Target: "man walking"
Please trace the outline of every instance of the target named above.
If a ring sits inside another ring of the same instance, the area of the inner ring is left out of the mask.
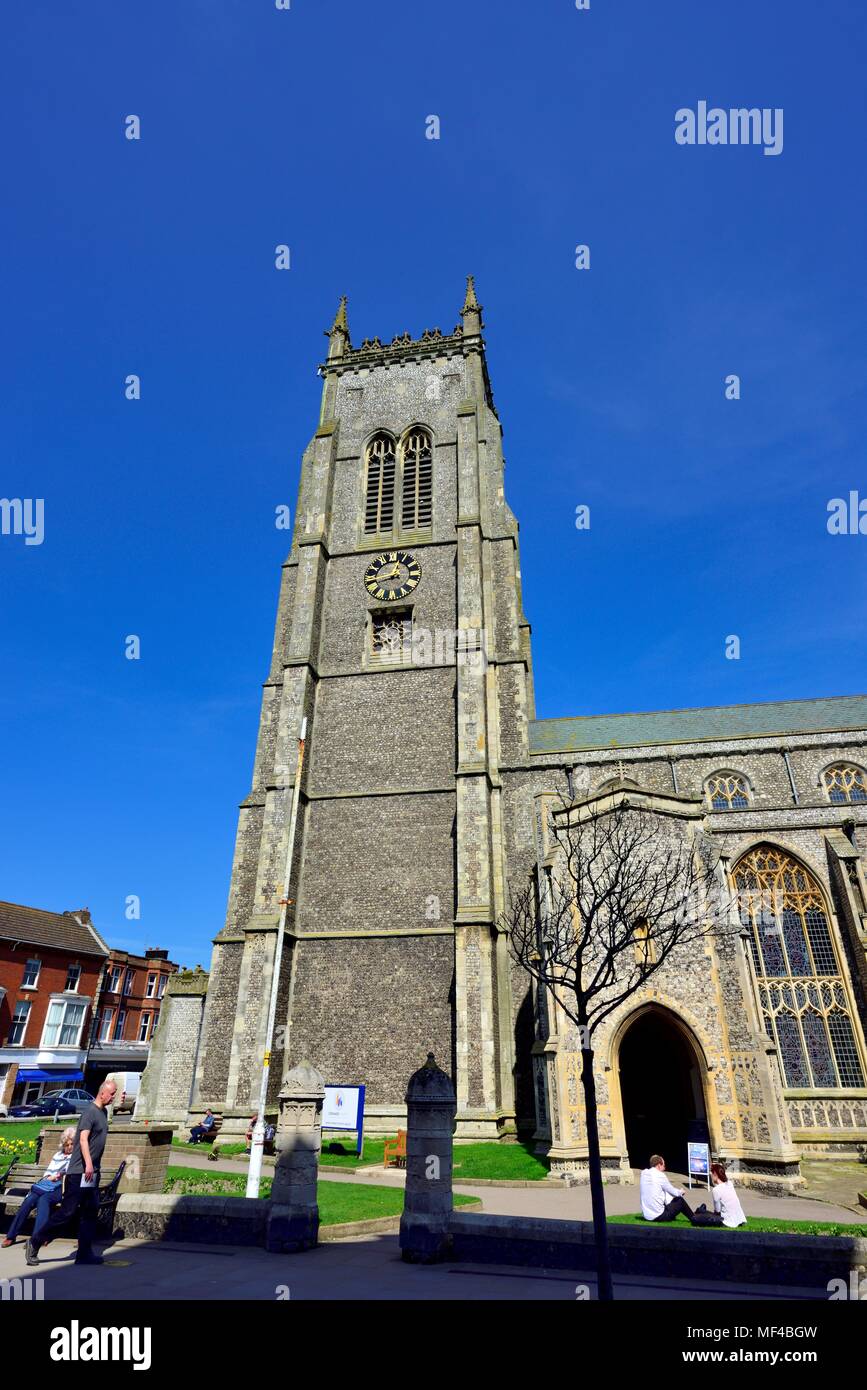
[[[80,1219],[76,1264],[103,1264],[103,1258],[93,1252],[92,1245],[99,1205],[100,1164],[108,1132],[107,1108],[113,1101],[117,1089],[115,1081],[108,1080],[100,1088],[94,1102],[88,1105],[82,1114],[77,1129],[72,1153],[64,1182],[64,1193],[60,1204],[44,1224],[38,1225],[27,1244],[25,1257],[28,1265],[38,1264],[38,1252],[71,1217],[78,1209]]]
[[[665,1172],[665,1162],[662,1156],[655,1154],[650,1157],[650,1166],[641,1172],[640,1183],[640,1197],[642,1213],[645,1220],[655,1222],[672,1222],[681,1213],[685,1214],[693,1225],[695,1224],[692,1210],[684,1199],[683,1190],[675,1187],[669,1182]]]

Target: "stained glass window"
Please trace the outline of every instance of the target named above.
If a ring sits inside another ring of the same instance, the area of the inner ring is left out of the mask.
[[[741,922],[749,931],[750,954],[758,985],[765,1029],[777,1042],[786,1086],[793,1088],[820,1089],[864,1086],[864,1074],[841,964],[832,938],[824,895],[812,874],[780,849],[765,844],[753,850],[740,861],[734,872]]]
[[[867,802],[867,775],[862,768],[849,765],[839,764],[826,770],[823,774],[823,783],[829,799],[833,804],[862,803]]]
[[[708,779],[706,790],[713,809],[723,811],[746,808],[749,804],[749,799],[746,779],[738,774],[719,773]]]

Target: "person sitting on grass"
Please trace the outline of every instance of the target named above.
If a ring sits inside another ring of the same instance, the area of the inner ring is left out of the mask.
[[[60,1148],[56,1151],[41,1179],[31,1187],[17,1211],[2,1245],[4,1249],[14,1245],[32,1209],[37,1208],[37,1224],[47,1221],[54,1206],[62,1199],[63,1179],[69,1164],[76,1133],[75,1127],[71,1126],[62,1131]]]
[[[746,1217],[732,1182],[727,1176],[725,1168],[721,1162],[713,1162],[711,1166],[711,1176],[713,1184],[713,1195],[714,1213],[707,1212],[704,1205],[700,1206],[695,1215],[695,1224],[719,1226],[724,1226],[733,1229],[746,1224]]]
[[[640,1179],[640,1197],[642,1213],[645,1220],[651,1222],[673,1222],[681,1212],[687,1216],[691,1224],[695,1224],[693,1212],[684,1198],[683,1190],[675,1187],[669,1182],[665,1172],[665,1160],[661,1155],[655,1154],[650,1157],[650,1166],[642,1171]]]
[[[187,1143],[196,1144],[206,1140],[211,1130],[213,1130],[215,1123],[215,1117],[212,1111],[208,1109],[201,1123],[192,1127]]]

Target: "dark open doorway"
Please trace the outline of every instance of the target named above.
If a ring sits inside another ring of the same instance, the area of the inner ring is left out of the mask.
[[[684,1034],[664,1012],[651,1010],[640,1015],[628,1029],[621,1043],[619,1053],[620,1084],[629,1160],[633,1167],[646,1168],[652,1153],[661,1153],[671,1171],[686,1173],[688,1141],[708,1142],[706,1116],[698,1057]]]

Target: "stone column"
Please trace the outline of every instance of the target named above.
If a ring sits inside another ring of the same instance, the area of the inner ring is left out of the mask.
[[[436,1064],[433,1054],[429,1053],[425,1064],[410,1079],[406,1095],[407,1113],[407,1169],[405,1203],[400,1225],[400,1247],[404,1261],[429,1263],[444,1258],[449,1244],[448,1228],[453,1209],[452,1188],[452,1154],[456,1112],[456,1096],[451,1080]]]
[[[193,971],[181,971],[169,977],[158,1028],[154,1034],[134,1110],[136,1120],[153,1119],[185,1125],[191,1108],[191,1093],[200,1050],[200,1038],[210,976],[198,967]]]
[[[310,1063],[302,1062],[286,1074],[279,1093],[279,1113],[276,1142],[277,1157],[266,1235],[266,1249],[275,1252],[293,1252],[310,1248],[317,1244],[319,1220],[317,1192],[318,1163],[321,1147],[321,1129],[324,1094],[324,1079]]]

